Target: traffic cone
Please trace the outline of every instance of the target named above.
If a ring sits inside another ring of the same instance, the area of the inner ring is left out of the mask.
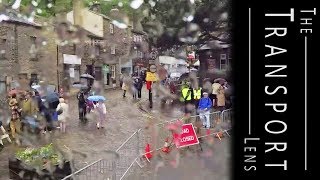
[[[223,139],[223,132],[218,132],[215,136],[217,139],[218,137],[220,141],[222,137]]]
[[[145,148],[145,156],[149,161],[152,157],[152,154],[150,152],[151,150],[150,145],[148,142]]]
[[[164,145],[164,147],[162,149],[163,152],[168,153],[170,152],[168,140],[168,138],[166,138]]]

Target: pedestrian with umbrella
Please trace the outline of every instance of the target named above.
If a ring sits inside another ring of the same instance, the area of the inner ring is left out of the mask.
[[[78,103],[79,119],[82,120],[84,120],[86,116],[86,106],[85,95],[83,90],[80,90],[80,91],[77,96],[78,102]]]
[[[57,107],[59,103],[59,94],[54,92],[47,94],[47,96],[43,97],[45,99],[45,103],[44,114],[47,124],[46,123],[45,130],[42,132],[45,133],[47,131],[51,132],[53,129],[53,122],[56,120],[58,120],[58,116],[56,110]]]
[[[97,125],[97,129],[102,128],[104,128],[104,123],[106,119],[106,106],[104,102],[106,99],[102,96],[90,96],[89,95],[88,100],[96,102],[97,102],[99,103],[95,104],[95,110],[97,111],[98,115],[98,121],[96,125]]]

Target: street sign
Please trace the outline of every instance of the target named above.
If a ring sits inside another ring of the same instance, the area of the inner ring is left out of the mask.
[[[156,73],[148,72],[147,71],[146,77],[146,81],[157,81],[158,79]]]
[[[156,65],[151,65],[150,68],[150,72],[154,73],[158,70],[157,69]]]
[[[151,52],[151,59],[155,60],[156,58],[156,53],[155,52]]]
[[[182,130],[180,134],[174,133],[173,135],[175,144],[177,148],[179,148],[194,145],[199,144],[199,141],[196,134],[192,123],[188,124],[183,124],[182,126]]]

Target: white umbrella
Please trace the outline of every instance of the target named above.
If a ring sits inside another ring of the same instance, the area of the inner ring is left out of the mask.
[[[95,79],[92,75],[88,74],[83,74],[79,77],[82,78],[91,79]]]

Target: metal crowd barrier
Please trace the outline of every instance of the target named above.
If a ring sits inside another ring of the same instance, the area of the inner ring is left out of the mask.
[[[168,124],[176,122],[180,118],[177,118],[172,120],[160,123],[154,125],[150,128],[146,129],[139,129],[136,131],[128,138],[115,150],[119,154],[119,158],[115,160],[111,160],[101,159],[90,164],[68,176],[61,180],[68,180],[72,179],[77,180],[121,180],[140,169],[144,166],[141,157],[145,155],[145,145],[148,143],[152,145],[150,152],[158,151],[162,149],[167,138],[173,137],[171,133],[167,128]],[[227,123],[232,123],[233,119],[233,113],[232,109],[226,109],[228,110],[214,112],[210,113],[210,123],[213,128],[217,126],[220,122]],[[231,129],[220,129],[213,133],[204,135],[197,138],[202,138],[213,135],[216,135],[221,132],[230,136],[228,132]],[[196,115],[194,116],[190,116],[189,119],[193,124],[201,115]],[[153,117],[148,114],[148,118],[155,118]]]

